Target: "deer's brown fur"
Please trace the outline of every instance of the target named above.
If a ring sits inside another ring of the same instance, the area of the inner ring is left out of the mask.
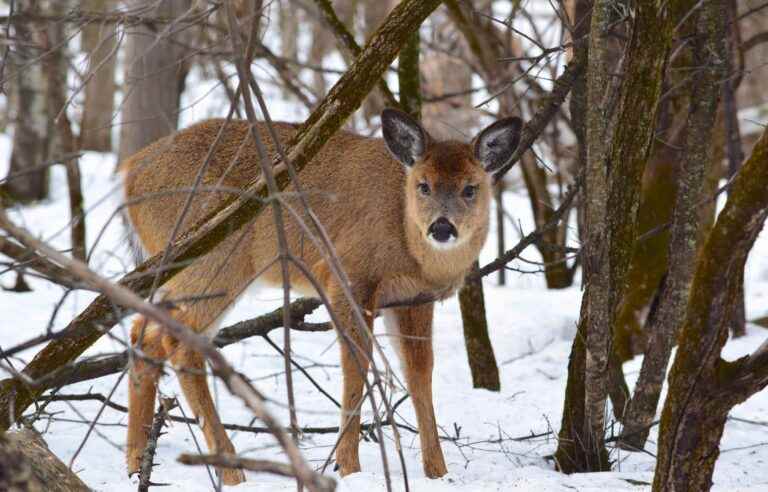
[[[392,137],[386,141],[339,131],[299,175],[309,203],[326,230],[350,280],[355,300],[369,315],[379,307],[427,294],[446,295],[459,287],[487,236],[491,177],[479,160],[477,147],[457,142],[433,142],[426,133],[413,161],[403,165],[393,158]],[[224,120],[208,120],[156,142],[122,163],[130,221],[148,254],[158,253],[167,245],[198,171]],[[214,333],[219,318],[253,280],[282,286],[276,234],[271,214],[261,214],[253,223],[230,235],[214,250],[183,270],[164,286],[163,293],[169,298],[187,298],[209,294],[223,294],[182,305],[173,315],[197,332]],[[352,344],[341,343],[343,377],[342,424],[348,425],[335,454],[342,475],[358,471],[359,404],[371,343],[355,329],[351,306],[321,255],[294,218],[285,213],[285,229],[289,250],[306,264],[329,297],[342,329]],[[430,477],[442,476],[446,470],[438,439],[431,392],[432,354],[431,336],[432,304],[386,309],[387,325],[401,336],[398,343],[407,384],[415,406],[421,439],[425,472]],[[258,154],[245,121],[229,122],[180,230],[188,228],[259,174]],[[202,358],[162,334],[158,326],[138,320],[134,328],[133,339],[150,358],[170,359],[179,372],[186,399],[200,420],[211,451],[234,452],[216,413],[203,375],[186,372],[203,369]],[[158,371],[137,360],[132,369],[127,457],[129,473],[137,471],[151,417]],[[445,248],[430,239],[430,226],[438,217],[447,217],[454,227],[455,243]],[[316,294],[309,281],[294,266],[290,270],[291,287],[306,295]],[[274,126],[284,144],[295,133],[295,125],[278,123]],[[401,114],[390,113],[398,128],[412,131],[417,124]],[[306,219],[290,186],[284,193],[284,201]],[[223,477],[225,483],[238,483],[244,479],[240,471],[226,470]],[[272,154],[276,153],[264,124],[256,128]],[[472,199],[460,198],[468,185],[477,187]],[[519,120],[508,120],[510,134],[519,130]],[[490,141],[487,148],[496,152],[498,142]],[[429,197],[423,193],[423,182],[431,187]]]

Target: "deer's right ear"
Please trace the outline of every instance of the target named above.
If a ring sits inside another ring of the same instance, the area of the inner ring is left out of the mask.
[[[401,111],[387,108],[381,113],[382,131],[387,148],[394,158],[409,167],[424,155],[429,141],[429,136],[420,124],[411,116]]]

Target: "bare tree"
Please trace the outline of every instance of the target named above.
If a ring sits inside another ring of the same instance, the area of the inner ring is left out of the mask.
[[[116,90],[115,77],[118,43],[118,32],[114,23],[102,22],[93,22],[82,27],[82,51],[88,54],[88,65],[87,74],[91,79],[85,86],[85,92],[80,134],[80,145],[81,149],[105,152],[112,150],[112,129],[115,123],[114,100]],[[89,0],[84,3],[85,10],[93,12],[109,12],[117,5],[113,0]]]
[[[147,23],[136,24],[127,31],[123,98],[121,104],[122,112],[118,158],[119,162],[152,142],[175,131],[177,127],[180,100],[189,66],[189,55],[185,47],[186,33],[194,26],[185,20],[191,15],[191,0],[171,0],[149,5],[143,0],[131,0],[130,4],[133,8],[143,12],[150,8],[146,14],[167,19],[175,19],[172,23],[159,28]]]
[[[720,85],[725,76],[726,69],[720,61],[726,56],[725,31],[724,18],[714,4],[710,3],[700,14],[693,16],[691,34],[694,65],[701,68],[689,85],[691,91],[679,184],[676,195],[669,246],[669,268],[659,294],[658,306],[647,327],[649,338],[640,376],[625,416],[622,441],[627,446],[642,449],[654,418],[673,342],[677,336],[689,297],[697,249],[698,215],[697,204],[706,198],[702,192],[711,149],[709,143],[714,127],[721,89]]]
[[[741,276],[747,256],[768,216],[768,195],[764,192],[768,185],[768,132],[764,132],[733,182],[728,200],[705,244],[704,248],[696,263],[677,353],[669,378],[669,389],[661,420],[658,460],[654,482],[654,491],[708,490],[711,486],[715,462],[719,454],[719,444],[727,416],[731,409],[764,388],[768,382],[768,352],[765,342],[750,355],[731,362],[721,359],[721,351],[728,337],[733,311],[731,307],[739,293]]]
[[[582,302],[581,316],[570,363],[563,422],[556,457],[560,468],[566,472],[606,470],[609,466],[604,441],[606,399],[609,391],[612,336],[616,310],[626,288],[625,278],[636,234],[636,222],[641,174],[649,152],[669,49],[676,26],[689,10],[685,5],[664,5],[638,4],[624,62],[621,85],[610,77],[609,51],[604,41],[616,24],[616,12],[609,2],[598,2],[593,6],[589,44],[589,65],[587,74],[588,110],[585,123],[587,152],[585,175],[586,250],[584,257],[586,288]],[[647,108],[638,113],[638,107]]]
[[[26,202],[41,200],[48,196],[48,160],[51,156],[51,125],[47,94],[48,84],[42,65],[34,60],[40,55],[41,37],[47,32],[27,22],[21,21],[11,23],[15,37],[19,40],[8,54],[6,72],[11,81],[12,120],[14,125],[13,147],[7,181],[3,185],[3,193],[8,199]],[[43,2],[36,0],[23,0],[15,3],[14,7],[18,11],[34,13],[42,13],[44,8]]]

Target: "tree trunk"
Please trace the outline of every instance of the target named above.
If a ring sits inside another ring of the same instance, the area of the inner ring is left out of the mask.
[[[489,335],[485,309],[483,290],[481,279],[474,279],[467,282],[460,290],[458,295],[460,304],[466,349],[473,380],[473,387],[487,389],[493,391],[500,391],[500,385],[499,372]],[[473,270],[478,268],[477,262],[474,263]]]
[[[733,302],[733,312],[731,322],[731,333],[734,338],[737,338],[746,335],[746,312],[744,288],[744,274],[743,271],[740,275],[738,292]]]
[[[768,132],[766,130],[754,147],[752,154],[732,183],[727,202],[698,257],[677,353],[669,378],[669,389],[661,420],[657,463],[653,487],[655,492],[670,491],[709,490],[716,459],[719,454],[719,441],[730,409],[764,388],[768,382],[768,345],[763,344],[752,354],[732,362],[721,360],[721,351],[728,337],[733,310],[732,305],[739,291],[741,276],[748,255],[768,215]]]
[[[377,29],[392,7],[395,2],[391,0],[379,0],[371,2],[363,2],[363,27],[365,39],[368,40]],[[367,121],[379,116],[381,112],[386,106],[386,102],[377,91],[368,95],[363,104],[362,113]]]
[[[584,249],[584,275],[588,287],[583,298],[581,315],[587,319],[579,322],[584,324],[585,352],[584,372],[576,377],[584,378],[584,421],[572,423],[576,435],[574,440],[582,446],[590,468],[577,471],[604,471],[611,467],[604,458],[606,453],[604,441],[605,423],[605,405],[608,387],[608,363],[611,347],[611,310],[613,279],[611,272],[612,246],[610,228],[606,215],[610,194],[606,162],[611,150],[608,142],[612,137],[614,119],[609,96],[609,78],[608,52],[603,40],[605,32],[611,22],[611,8],[606,1],[597,1],[594,5],[591,17],[590,39],[588,51],[587,92],[588,110],[585,123],[586,127],[587,158],[585,170],[585,212],[587,239]]]
[[[572,460],[576,465],[586,464],[592,468],[572,471],[598,471],[608,469],[609,463],[604,460],[605,404],[611,380],[612,336],[618,304],[625,291],[626,274],[636,234],[636,221],[641,177],[653,137],[665,66],[675,26],[687,11],[683,1],[671,4],[638,3],[620,85],[611,77],[610,54],[605,41],[607,31],[613,23],[614,11],[610,1],[595,2],[592,12],[589,54],[586,130],[587,151],[585,208],[587,241],[584,250],[584,269],[587,288],[583,298],[580,325],[584,326],[586,352],[583,373],[570,372],[581,367],[571,363],[567,390],[580,385],[573,380],[584,378],[584,413],[564,409],[564,427],[561,431],[560,447],[577,442],[586,457]],[[567,415],[583,416],[583,422],[567,421]],[[572,404],[572,399],[566,393],[566,405]]]
[[[564,473],[572,473],[606,469],[608,461],[607,449],[603,446],[589,447],[588,442],[584,439],[587,419],[585,407],[586,399],[585,379],[586,367],[586,339],[589,320],[586,299],[591,297],[591,283],[588,276],[590,271],[585,267],[583,281],[585,285],[578,329],[573,342],[568,367],[568,373],[563,408],[563,413],[556,451],[554,455],[557,468]],[[574,83],[570,105],[574,128],[579,146],[579,161],[582,168],[586,174],[587,160],[587,126],[586,118],[588,102],[587,70],[577,76]],[[591,19],[591,6],[584,0],[577,0],[574,13],[575,37],[582,38],[589,34]],[[586,243],[588,239],[587,217],[588,213],[588,190],[579,197],[580,208],[584,218],[581,239],[582,243]],[[574,47],[574,57],[580,55],[586,59],[589,50],[586,44]]]
[[[182,44],[186,36],[186,29],[173,35],[167,33],[168,29],[175,30],[172,23],[157,32],[144,24],[136,24],[129,29],[126,49],[124,93],[118,160],[122,161],[147,145],[175,131],[177,127],[180,101],[188,68],[185,59],[186,51]],[[167,0],[158,4],[151,14],[160,17],[179,19],[188,12],[191,4],[190,0]],[[130,7],[144,6],[146,2],[142,0],[130,0]]]
[[[48,83],[46,98],[53,127],[50,142],[51,149],[50,154],[56,156],[68,156],[62,161],[66,168],[68,194],[70,209],[70,243],[73,257],[82,261],[86,261],[86,233],[80,170],[76,154],[79,149],[71,125],[66,106],[68,97],[67,87],[68,60],[63,48],[54,49],[58,46],[66,44],[66,23],[56,23],[50,30],[42,45],[45,51],[51,50],[51,54],[43,59],[41,63]],[[59,0],[51,6],[51,15],[62,16],[71,10],[75,2],[71,0]]]
[[[112,151],[112,141],[111,137],[114,120],[115,72],[117,57],[117,32],[115,24],[92,22],[85,25],[82,30],[82,51],[88,54],[88,69],[85,76],[92,76],[85,86],[85,97],[80,132],[80,147],[85,150],[108,152]],[[114,10],[115,0],[87,0],[84,4],[84,10],[91,12],[104,12]]]
[[[39,44],[46,36],[46,31],[27,21],[21,20],[12,24],[17,42],[8,56],[6,72],[12,79],[10,84],[12,92],[14,130],[8,178],[2,187],[2,196],[9,200],[25,203],[43,200],[48,196],[48,163],[51,147],[49,143],[52,134],[51,130],[47,97],[48,84],[41,62],[30,63],[40,55]],[[15,7],[17,11],[40,13],[40,3],[36,0],[18,0]],[[62,28],[59,24],[51,29]]]
[[[639,378],[624,421],[621,442],[626,449],[643,449],[654,418],[673,343],[684,318],[695,266],[699,220],[697,205],[701,200],[707,165],[710,161],[711,141],[720,94],[720,84],[726,73],[720,61],[725,55],[724,26],[713,13],[714,7],[708,5],[694,21],[697,25],[692,38],[694,66],[707,67],[691,82],[692,86],[683,159],[672,221],[668,258],[669,269],[660,294],[657,315],[653,316],[647,328],[649,338]]]
[[[15,492],[89,492],[90,490],[75,474],[49,450],[46,443],[36,431],[27,429],[16,432],[0,433],[0,490]]]
[[[586,370],[586,335],[588,320],[586,313],[586,304],[582,303],[581,314],[577,332],[573,342],[568,365],[568,375],[565,393],[564,406],[561,428],[558,437],[558,445],[554,455],[557,469],[566,474],[588,471],[607,470],[609,461],[607,449],[603,446],[599,447],[588,447],[588,442],[583,440],[586,412],[585,408],[586,396],[585,380],[583,376]],[[589,295],[589,285],[583,295]]]
[[[501,257],[506,252],[505,243],[505,223],[503,197],[504,189],[504,182],[502,179],[494,188],[495,210],[497,244],[497,257]],[[500,268],[497,273],[498,277],[498,284],[502,286],[506,285],[506,268]]]
[[[737,2],[733,0],[725,0],[721,15],[728,20],[728,26],[724,35],[727,48],[725,55],[727,74],[722,83],[723,96],[724,118],[726,137],[726,154],[728,162],[728,177],[730,178],[737,172],[744,158],[738,114],[738,105],[736,99],[736,91],[742,79],[742,72],[736,69],[734,59],[739,56],[739,31],[740,27],[737,21]],[[742,271],[739,291],[733,305],[734,310],[731,323],[731,332],[733,337],[740,337],[746,335],[746,321],[743,272]]]
[[[398,67],[398,76],[401,108],[417,119],[421,119],[421,115],[422,105],[419,61],[420,53],[420,35],[418,30],[412,34],[399,54]]]

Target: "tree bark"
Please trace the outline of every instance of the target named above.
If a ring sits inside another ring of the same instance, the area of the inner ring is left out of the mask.
[[[80,147],[85,150],[108,152],[112,151],[112,141],[111,137],[114,118],[114,98],[116,89],[115,76],[117,57],[117,33],[116,24],[92,22],[82,27],[82,51],[88,54],[88,65],[87,76],[93,75],[85,86],[85,97],[80,128]],[[114,0],[86,0],[84,10],[91,12],[104,12],[113,10],[115,6]]]
[[[420,68],[419,60],[420,52],[420,35],[417,29],[409,38],[399,54],[398,67],[398,74],[400,98],[400,105],[403,110],[418,119],[421,119],[422,100],[421,93]]]
[[[461,288],[458,294],[463,325],[465,344],[473,381],[473,387],[487,389],[493,391],[500,391],[500,385],[499,372],[488,331],[482,283],[482,279],[478,278],[465,281],[465,285]],[[473,267],[474,272],[478,269],[478,265],[476,261]]]
[[[185,61],[185,49],[183,45],[186,30],[173,34],[175,24],[171,23],[163,29],[158,31],[151,29],[147,24],[138,24],[130,28],[125,54],[124,97],[122,103],[122,115],[118,156],[118,161],[122,161],[147,145],[175,131],[177,127],[181,96],[188,67]],[[179,20],[189,9],[191,4],[190,0],[169,0],[159,3],[152,15]],[[146,2],[142,0],[130,0],[130,7],[144,6]]]
[[[371,39],[355,62],[306,121],[286,147],[287,156],[299,173],[328,139],[359,106],[364,98],[387,69],[408,37],[439,4],[440,0],[405,0],[397,6]],[[158,285],[162,285],[184,268],[186,264],[205,254],[258,215],[268,201],[266,187],[257,179],[247,185],[244,193],[232,199],[192,227],[175,241],[165,257],[162,253],[150,258],[120,280],[119,285],[145,295],[154,282],[158,266],[165,265],[158,275]],[[101,337],[105,330],[115,323],[113,302],[103,293],[96,299],[68,325],[66,334],[51,342],[24,368],[23,373],[34,380],[71,362]],[[0,382],[0,429],[5,429],[18,418],[40,393],[38,389],[26,387],[17,379],[7,379]],[[290,177],[283,166],[278,166],[275,178],[280,189],[284,189],[290,182]]]
[[[62,461],[51,452],[43,439],[35,430],[26,429],[16,432],[0,433],[0,490],[12,492],[88,492],[91,490]]]
[[[737,172],[744,158],[744,152],[742,147],[740,127],[738,117],[738,107],[736,99],[736,91],[742,79],[742,73],[735,68],[734,58],[738,58],[739,25],[736,20],[738,7],[735,0],[726,0],[721,8],[721,14],[724,19],[728,19],[728,27],[724,34],[727,47],[725,58],[727,73],[722,85],[724,117],[726,136],[726,154],[728,162],[728,177],[730,178]],[[733,304],[734,311],[731,324],[731,332],[734,337],[744,336],[746,332],[746,321],[744,287],[744,279],[742,274],[740,290]]]
[[[41,63],[29,63],[40,55],[39,46],[41,38],[45,39],[46,31],[23,19],[12,23],[17,42],[8,56],[6,71],[12,79],[11,84],[14,128],[8,180],[2,187],[2,195],[7,200],[25,203],[43,200],[48,196],[48,162],[51,148],[49,144],[52,134],[49,122],[47,94],[48,83]],[[36,0],[21,0],[16,2],[16,11],[40,13],[40,2]]]
[[[673,343],[684,318],[694,272],[699,222],[697,203],[701,202],[706,168],[710,160],[710,146],[719,100],[721,82],[727,74],[722,62],[726,54],[724,25],[713,2],[703,8],[702,15],[697,16],[693,39],[693,65],[704,69],[691,80],[692,86],[685,143],[676,200],[673,213],[668,258],[668,272],[660,294],[657,315],[651,318],[647,330],[649,338],[640,374],[623,423],[621,442],[626,449],[643,449],[656,411]]]
[[[586,418],[585,409],[586,393],[584,375],[586,368],[586,327],[587,323],[586,310],[586,304],[582,303],[580,320],[569,358],[568,371],[561,426],[558,436],[558,444],[554,457],[557,469],[562,472],[567,474],[604,468],[608,460],[607,449],[587,449],[584,442],[580,441]],[[589,295],[589,285],[583,295]]]
[[[755,145],[752,154],[732,183],[727,202],[698,257],[677,353],[669,378],[669,389],[661,420],[657,462],[653,491],[669,491],[710,490],[716,458],[719,454],[719,443],[729,410],[768,385],[768,345],[764,344],[749,356],[730,362],[721,359],[721,351],[728,337],[732,314],[732,303],[738,294],[740,275],[743,271],[747,256],[768,215],[768,130]]]
[[[574,380],[584,378],[584,413],[566,407],[559,446],[579,445],[577,452],[585,454],[570,460],[577,466],[583,464],[591,468],[583,469],[572,467],[569,471],[597,471],[609,469],[604,443],[605,421],[605,404],[610,381],[610,362],[612,354],[612,334],[617,306],[625,290],[625,277],[636,234],[636,216],[639,199],[640,180],[655,128],[656,115],[667,56],[676,24],[687,11],[683,2],[670,2],[660,5],[646,2],[638,3],[620,85],[612,79],[606,40],[611,25],[613,9],[610,1],[595,2],[592,12],[589,52],[586,134],[587,151],[585,209],[587,238],[584,255],[584,268],[587,287],[582,303],[580,326],[584,326],[585,346],[584,373],[570,372],[581,368],[580,364],[571,364],[566,392],[566,405],[572,404],[574,387],[583,385]],[[583,421],[565,420],[568,415],[583,416]],[[580,349],[580,345],[574,342],[574,349]],[[567,449],[555,454],[563,456]]]
[[[587,90],[588,110],[585,121],[587,152],[585,175],[585,213],[587,238],[584,255],[584,275],[587,286],[582,302],[582,315],[585,319],[579,321],[584,325],[584,373],[578,376],[584,378],[584,421],[571,423],[575,435],[573,440],[582,446],[581,452],[587,457],[581,461],[591,467],[580,471],[603,471],[609,469],[604,441],[605,423],[604,416],[608,385],[608,362],[611,344],[611,310],[610,241],[611,237],[605,213],[608,209],[609,189],[606,160],[611,150],[607,141],[611,139],[613,117],[609,95],[609,72],[608,53],[605,43],[606,32],[611,21],[611,8],[607,1],[599,1],[594,4],[591,18],[590,39],[588,51]]]

